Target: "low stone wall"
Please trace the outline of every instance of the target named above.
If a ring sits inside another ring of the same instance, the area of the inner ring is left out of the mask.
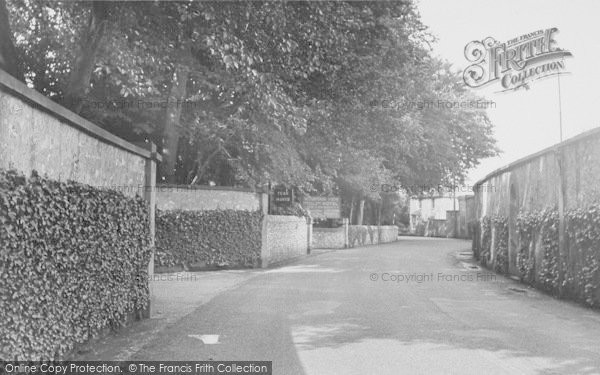
[[[263,235],[263,244],[261,254],[261,259],[263,267],[307,254],[309,247],[309,230],[306,218],[293,216],[265,215],[265,235]]]
[[[345,226],[337,228],[313,228],[312,241],[312,247],[319,249],[340,249],[344,248],[348,246],[347,234],[347,230]]]
[[[394,242],[398,240],[398,227],[394,225],[390,226],[380,226],[379,229],[379,242],[382,243]]]
[[[157,208],[164,211],[181,209],[182,210],[196,211],[213,210],[223,210],[227,209],[236,210],[256,211],[261,209],[261,202],[265,194],[255,192],[249,189],[220,187],[179,185],[157,185],[156,189],[157,203]]]
[[[398,237],[398,226],[384,226],[376,227],[378,226],[354,225],[349,225],[348,240],[350,247],[390,242],[397,241]]]

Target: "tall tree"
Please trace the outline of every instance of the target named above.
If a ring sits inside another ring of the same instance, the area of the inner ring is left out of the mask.
[[[434,184],[459,178],[480,159],[495,153],[490,123],[483,111],[410,107],[411,101],[462,100],[469,97],[456,74],[430,54],[429,38],[412,2],[253,2],[174,2],[112,3],[110,7],[92,8],[88,4],[46,2],[42,6],[31,0],[9,0],[19,53],[25,55],[26,79],[52,98],[70,97],[83,116],[128,139],[146,137],[162,145],[166,159],[160,172],[168,180],[179,183],[203,183],[260,185],[270,181],[300,186],[307,193],[340,194],[349,200],[379,202],[380,196],[369,191],[370,184],[391,180],[404,186]],[[110,42],[111,49],[101,49],[103,39]],[[370,104],[393,102],[397,107]],[[169,101],[167,106],[147,105]],[[86,41],[85,47],[72,41]]]
[[[13,43],[13,33],[12,33],[9,20],[8,11],[5,0],[0,0],[0,68],[4,70],[16,78],[22,81],[24,80],[19,66],[17,53]]]
[[[91,3],[91,9],[87,26],[80,40],[79,50],[73,63],[72,70],[64,94],[64,104],[76,112],[80,112],[83,104],[83,100],[84,96],[89,89],[90,82],[95,65],[98,52],[102,46],[102,42],[104,38],[109,18],[110,2],[104,1],[95,1]]]

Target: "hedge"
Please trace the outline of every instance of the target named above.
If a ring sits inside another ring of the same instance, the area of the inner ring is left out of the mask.
[[[156,245],[155,266],[171,267],[177,265],[185,266],[196,263],[203,263],[208,267],[256,267],[260,265],[262,219],[264,215],[259,211],[216,210],[200,211],[169,210],[171,211],[157,211],[156,224]]]
[[[508,259],[508,242],[509,238],[508,225],[508,218],[501,216],[497,216],[492,219],[492,223],[495,232],[494,251],[494,271],[502,273],[507,273],[509,264]]]
[[[486,216],[481,219],[480,227],[481,225],[481,234],[482,238],[481,243],[481,248],[479,252],[479,258],[482,265],[486,266],[491,256],[491,234],[492,222],[490,217]]]
[[[47,360],[60,359],[77,345],[112,327],[119,327],[137,311],[144,309],[149,301],[147,267],[150,257],[148,214],[146,202],[139,197],[129,198],[118,192],[100,189],[73,182],[59,182],[40,177],[34,172],[29,179],[15,171],[0,171],[0,309],[2,316],[0,323],[0,356],[2,360]]]
[[[566,236],[567,243],[570,249],[570,267],[566,269],[566,283],[569,290],[576,293],[578,298],[590,306],[596,307],[600,306],[600,207],[597,203],[585,209],[577,209],[568,211],[566,218]]]
[[[562,257],[559,252],[559,216],[557,208],[549,208],[535,212],[520,212],[516,219],[516,231],[518,238],[518,247],[516,257],[516,263],[523,281],[558,297],[577,300],[593,307],[600,307],[600,205],[594,204],[586,208],[571,209],[565,212],[565,253]],[[485,265],[489,253],[492,224],[495,231],[496,261],[494,265],[495,270],[503,273],[507,272],[506,261],[508,233],[505,217],[483,217],[481,221],[482,229],[481,262]],[[537,246],[541,255],[536,263],[535,251]]]
[[[484,216],[478,226],[481,231],[481,249],[474,249],[474,257],[480,261],[482,265],[491,267],[496,271],[502,273],[508,272],[508,218],[501,216],[494,216],[492,217]],[[493,263],[490,264],[492,248],[492,227],[495,233],[494,250],[494,256]]]

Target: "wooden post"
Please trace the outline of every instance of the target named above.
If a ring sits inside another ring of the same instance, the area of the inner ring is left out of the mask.
[[[261,253],[260,266],[265,269],[268,265],[270,255],[268,251],[267,234],[267,224],[269,211],[270,199],[270,189],[268,193],[259,193],[260,204],[260,208],[263,214],[261,230]]]

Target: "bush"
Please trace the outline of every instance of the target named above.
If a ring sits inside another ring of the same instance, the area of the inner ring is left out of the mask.
[[[193,263],[204,262],[207,266],[230,267],[254,267],[259,266],[261,247],[262,212],[257,212],[229,210],[195,211],[172,210],[174,211],[157,211],[156,226],[156,251],[155,262],[157,266],[171,267],[177,265],[188,265]]]
[[[540,212],[528,213],[522,213],[518,216],[517,223],[520,245],[519,252],[517,256],[517,263],[525,281],[531,284],[535,284],[535,259],[533,248],[536,234],[541,235],[542,258],[538,275],[538,286],[542,289],[553,294],[578,300],[590,306],[596,307],[600,305],[600,255],[598,251],[600,247],[600,208],[597,204],[586,208],[579,208],[565,212],[566,234],[566,244],[569,250],[565,259],[561,259],[559,252],[559,218],[557,209],[546,209]],[[565,290],[570,294],[565,296]]]
[[[481,231],[481,246],[474,247],[474,257],[480,261],[483,266],[491,266],[496,272],[503,273],[508,273],[508,267],[508,218],[501,216],[495,215],[491,217],[485,215],[477,225],[477,232]],[[492,228],[495,234],[494,249],[494,257],[493,264],[490,264],[492,247]]]
[[[558,210],[554,209],[547,209],[539,213],[538,230],[541,235],[543,256],[541,263],[538,277],[541,289],[556,295],[560,294],[561,278],[561,272],[566,267],[560,259],[559,252],[559,221]]]
[[[569,211],[566,216],[566,224],[567,240],[570,248],[571,260],[566,283],[579,299],[583,300],[587,305],[597,307],[600,305],[600,298],[599,294],[600,284],[600,209],[598,205],[592,205],[588,208]]]
[[[50,360],[60,358],[73,349],[75,345],[95,336],[108,327],[117,327],[124,323],[134,311],[144,309],[149,301],[147,266],[151,255],[147,206],[142,198],[129,198],[116,191],[104,190],[73,182],[58,182],[39,177],[34,171],[30,179],[14,171],[0,171],[0,309],[2,316],[0,327],[0,355],[2,360]]]
[[[535,255],[533,252],[533,247],[535,239],[535,234],[539,225],[539,219],[537,215],[528,213],[519,213],[516,220],[516,228],[519,240],[519,247],[517,255],[517,266],[521,274],[521,280],[532,285],[535,283]]]
[[[492,223],[494,227],[495,234],[494,249],[494,271],[501,273],[508,273],[508,242],[509,238],[508,225],[508,218],[501,216],[497,216],[492,219]]]
[[[479,254],[479,258],[482,265],[487,266],[491,255],[491,227],[492,223],[490,217],[486,216],[481,219],[481,225],[480,223],[481,231],[481,246]]]

